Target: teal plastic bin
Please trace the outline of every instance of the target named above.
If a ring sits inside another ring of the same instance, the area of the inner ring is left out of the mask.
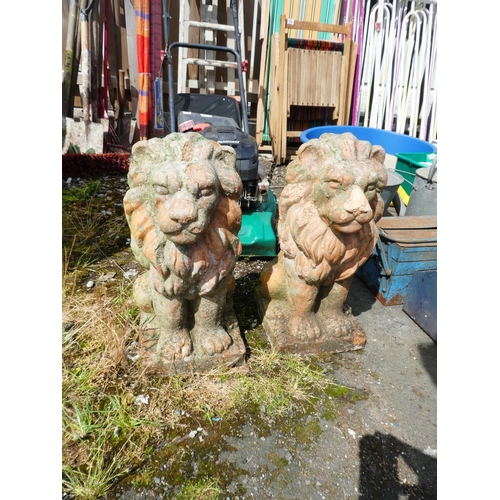
[[[394,170],[401,175],[404,179],[401,187],[409,198],[411,194],[415,178],[416,172],[419,168],[423,168],[430,167],[437,154],[435,153],[397,153],[397,162]],[[408,199],[402,201],[406,204],[408,203]],[[401,191],[399,191],[400,195]]]

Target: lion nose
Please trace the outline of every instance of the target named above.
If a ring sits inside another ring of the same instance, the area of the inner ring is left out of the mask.
[[[371,214],[372,211],[367,199],[362,189],[358,186],[353,186],[349,197],[346,201],[344,208],[347,212],[352,213],[356,217]]]
[[[185,197],[179,197],[172,203],[171,210],[168,216],[173,220],[184,225],[189,223],[196,219],[196,209],[193,201]]]

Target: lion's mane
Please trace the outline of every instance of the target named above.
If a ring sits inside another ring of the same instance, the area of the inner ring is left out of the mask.
[[[337,164],[348,168],[351,164],[363,162],[369,167],[380,170],[385,161],[385,151],[379,146],[371,146],[370,142],[357,140],[352,133],[338,134],[325,134],[304,144],[299,148],[297,158],[288,165],[286,175],[287,184],[280,195],[278,231],[280,235],[280,245],[285,258],[293,261],[296,273],[308,283],[326,285],[351,276],[370,255],[378,239],[378,232],[375,224],[382,215],[384,202],[379,192],[375,201],[369,204],[373,211],[373,219],[368,223],[364,224],[358,232],[347,234],[334,230],[318,213],[318,200],[311,194],[315,183],[322,182],[318,175],[324,164],[324,159],[329,157]],[[386,175],[384,171],[380,176]]]
[[[131,230],[131,247],[136,258],[142,266],[153,271],[150,275],[156,290],[167,296],[182,296],[189,298],[210,293],[222,279],[230,275],[242,248],[238,236],[242,216],[238,201],[242,191],[242,185],[235,163],[236,156],[233,149],[208,140],[196,133],[174,133],[162,139],[156,138],[136,143],[133,147],[128,177],[129,189],[124,198],[125,214]],[[194,243],[182,245],[172,242],[160,228],[157,221],[157,210],[149,194],[153,183],[152,174],[160,170],[167,171],[175,161],[188,163],[193,161],[205,165],[211,165],[217,174],[220,186],[219,202],[209,226]]]

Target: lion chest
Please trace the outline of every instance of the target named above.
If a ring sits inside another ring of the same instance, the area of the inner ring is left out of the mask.
[[[159,270],[161,274],[162,283],[159,283],[162,293],[168,296],[181,296],[185,298],[194,298],[201,295],[206,295],[215,289],[221,280],[229,274],[234,267],[235,259],[231,259],[229,253],[221,259],[215,257],[206,242],[199,242],[191,245],[176,245],[168,242],[163,249]]]

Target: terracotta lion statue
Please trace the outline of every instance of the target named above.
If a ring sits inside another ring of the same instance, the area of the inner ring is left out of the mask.
[[[129,189],[124,198],[125,213],[131,232],[131,247],[136,258],[146,271],[137,278],[134,288],[134,296],[141,310],[141,328],[140,347],[147,364],[167,365],[195,357],[201,359],[225,352],[236,341],[231,336],[236,321],[230,297],[234,284],[232,272],[242,248],[237,235],[241,225],[242,214],[238,202],[243,187],[236,166],[236,155],[233,149],[209,140],[196,133],[173,133],[162,139],[156,138],[136,143],[133,148],[128,176]]]
[[[362,346],[366,339],[354,319],[343,311],[344,305],[352,278],[357,269],[368,259],[379,237],[375,222],[383,215],[384,203],[381,194],[387,183],[387,173],[384,165],[385,153],[382,147],[358,140],[352,133],[326,134],[299,147],[297,158],[288,165],[285,178],[287,183],[280,196],[278,229],[280,246],[278,257],[263,268],[257,296],[265,328],[273,343],[281,349],[299,352],[315,352],[314,345],[339,351]]]

